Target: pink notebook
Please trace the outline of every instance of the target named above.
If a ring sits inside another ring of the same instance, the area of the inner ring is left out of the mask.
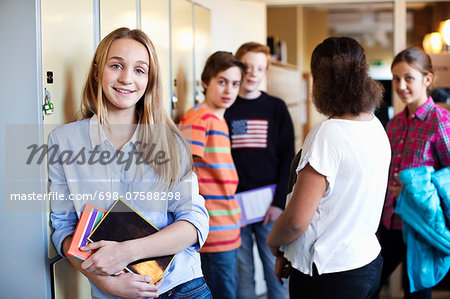
[[[79,260],[83,261],[89,257],[93,253],[91,252],[81,251],[79,248],[88,244],[87,238],[100,221],[107,211],[96,206],[90,203],[86,203],[83,210],[75,231],[70,245],[67,254]]]

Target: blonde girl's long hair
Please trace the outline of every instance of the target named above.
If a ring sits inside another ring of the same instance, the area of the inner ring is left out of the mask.
[[[111,45],[117,39],[126,38],[134,40],[145,46],[149,55],[149,68],[147,88],[143,96],[136,104],[136,110],[138,118],[140,144],[137,145],[137,150],[146,158],[152,148],[150,144],[155,143],[154,153],[162,151],[170,161],[161,165],[150,163],[158,177],[158,184],[162,183],[163,187],[172,189],[176,183],[191,175],[193,167],[192,157],[189,146],[176,126],[166,112],[163,104],[162,81],[159,65],[155,49],[150,39],[143,31],[136,29],[132,30],[124,27],[115,30],[109,34],[101,41],[96,50],[83,91],[81,107],[81,115],[83,119],[89,118],[96,114],[100,125],[109,124],[106,98],[102,91],[101,85],[108,52]]]

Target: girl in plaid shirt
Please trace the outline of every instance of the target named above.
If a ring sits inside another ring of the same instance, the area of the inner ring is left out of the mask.
[[[406,106],[404,110],[389,121],[386,128],[392,149],[392,158],[389,173],[388,187],[379,234],[384,262],[382,274],[382,282],[386,281],[389,276],[400,263],[406,259],[406,246],[403,241],[402,234],[402,224],[400,216],[394,213],[395,206],[402,187],[398,179],[399,172],[405,169],[422,166],[433,166],[436,170],[450,166],[450,112],[436,105],[429,95],[434,76],[430,56],[418,48],[409,48],[399,53],[394,59],[391,68],[393,76],[393,88],[402,101]],[[431,298],[431,288],[409,294],[409,283],[406,277],[406,263],[403,263],[403,286],[405,293],[405,298]]]

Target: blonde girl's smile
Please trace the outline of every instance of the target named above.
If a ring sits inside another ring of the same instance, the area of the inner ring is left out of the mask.
[[[135,90],[125,90],[127,89],[114,88],[115,90],[121,94],[129,94],[135,92]]]
[[[107,104],[109,113],[119,110],[131,110],[134,112],[136,104],[142,97],[146,90],[148,82],[149,62],[149,55],[145,46],[134,40],[126,38],[116,40],[112,43],[108,52],[106,63],[103,74],[102,83],[103,92],[107,100]]]

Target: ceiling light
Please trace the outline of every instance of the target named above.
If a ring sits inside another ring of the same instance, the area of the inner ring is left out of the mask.
[[[442,37],[447,45],[450,45],[450,19],[445,20],[447,21],[441,22],[440,31]]]
[[[423,40],[423,44],[422,44],[425,51],[425,52],[430,53],[440,53],[442,49],[443,44],[442,42],[442,38],[439,32],[435,32],[425,35],[425,36]]]

